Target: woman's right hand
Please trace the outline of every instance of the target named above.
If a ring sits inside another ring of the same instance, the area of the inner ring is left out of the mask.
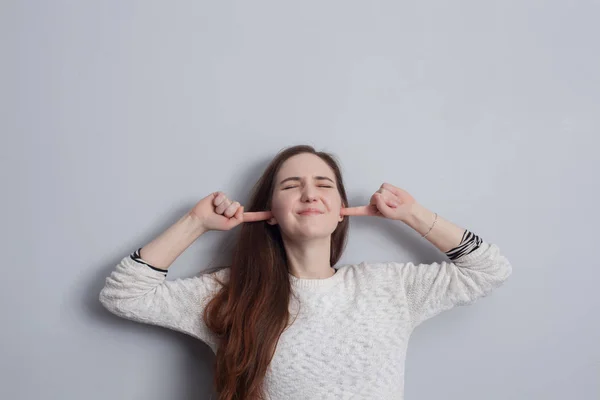
[[[230,200],[223,192],[214,192],[202,199],[195,205],[190,214],[198,219],[203,227],[205,231],[213,230],[226,231],[231,229],[243,222],[243,207],[239,202]]]

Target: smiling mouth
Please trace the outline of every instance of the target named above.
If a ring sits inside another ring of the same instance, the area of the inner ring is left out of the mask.
[[[305,212],[299,213],[299,215],[307,216],[314,215],[319,215],[323,213],[316,211],[309,211]]]

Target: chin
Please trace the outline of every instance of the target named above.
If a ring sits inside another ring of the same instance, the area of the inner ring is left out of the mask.
[[[284,233],[286,237],[293,239],[309,239],[322,238],[329,237],[334,231],[329,229],[325,229],[322,227],[318,227],[315,226],[311,227],[305,227],[301,229],[295,229],[292,233],[280,228],[283,235]]]

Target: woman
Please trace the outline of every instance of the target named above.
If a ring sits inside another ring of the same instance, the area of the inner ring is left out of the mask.
[[[406,191],[385,182],[372,197],[369,206],[349,208],[340,170],[333,156],[308,146],[296,146],[281,151],[270,164],[254,188],[247,213],[239,203],[229,200],[224,193],[216,192],[199,201],[192,210],[150,243],[123,259],[107,279],[99,299],[107,309],[124,318],[162,326],[191,335],[207,343],[215,353],[214,388],[221,399],[403,399],[405,354],[409,336],[417,325],[444,310],[471,303],[502,284],[511,273],[511,265],[496,246],[438,216],[422,206]],[[336,266],[345,246],[350,215],[377,216],[405,222],[447,255],[450,260],[431,264],[396,263],[366,263]],[[201,235],[210,230],[229,230],[243,222],[230,265],[186,279],[166,280],[167,270],[174,260]]]

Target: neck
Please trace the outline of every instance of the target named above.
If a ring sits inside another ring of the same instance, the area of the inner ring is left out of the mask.
[[[318,238],[302,241],[290,241],[285,238],[283,239],[288,261],[289,272],[296,277],[302,279],[323,279],[331,277],[335,274],[335,270],[330,263],[331,236],[322,238]]]

